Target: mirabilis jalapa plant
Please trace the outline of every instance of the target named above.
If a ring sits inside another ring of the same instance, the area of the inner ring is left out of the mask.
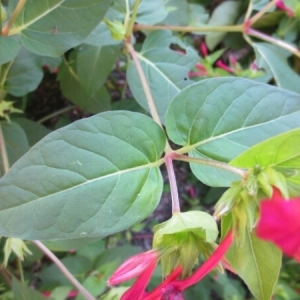
[[[108,284],[115,285],[132,278],[137,278],[134,284],[123,294],[121,299],[183,299],[185,289],[195,284],[216,267],[221,271],[224,267],[238,274],[244,280],[256,299],[270,299],[280,271],[282,252],[299,259],[299,238],[293,229],[298,229],[294,210],[298,210],[300,191],[300,78],[290,67],[278,46],[300,58],[299,50],[290,43],[259,31],[255,26],[277,8],[283,11],[280,15],[283,24],[290,18],[299,19],[299,4],[292,1],[266,1],[262,7],[250,0],[242,24],[233,25],[241,7],[237,1],[227,1],[215,10],[209,20],[205,12],[197,24],[182,26],[171,25],[172,9],[166,7],[164,1],[114,1],[113,6],[109,0],[49,0],[47,8],[41,1],[12,0],[1,7],[3,21],[0,42],[1,83],[0,116],[10,121],[1,120],[0,145],[3,176],[0,181],[0,235],[14,238],[18,245],[21,239],[30,240],[52,259],[86,299],[96,299],[74,277],[40,240],[49,240],[103,237],[124,230],[146,218],[159,205],[163,184],[160,166],[166,164],[171,190],[173,215],[171,219],[154,227],[153,250],[133,256],[123,263],[110,278]],[[12,97],[20,97],[35,89],[42,78],[42,65],[54,69],[59,65],[59,78],[62,91],[73,102],[94,115],[54,131],[38,141],[25,134],[29,124],[20,122],[9,114],[20,111],[13,107]],[[242,73],[233,59],[234,68],[226,67],[217,55],[206,53],[202,59],[187,42],[174,35],[172,31],[207,34],[205,42],[211,52],[227,32],[240,32],[256,52],[256,66],[265,70],[265,74],[255,74],[255,68]],[[194,175],[206,185],[228,188],[216,205],[214,216],[202,211],[180,212],[173,160],[188,162]],[[121,46],[128,57],[126,79],[134,97],[150,116],[130,111],[110,111],[104,82],[120,54]],[[163,282],[151,292],[145,290],[159,259],[162,265]],[[208,78],[216,73],[213,65],[217,61],[216,66],[227,72],[217,74],[247,76],[267,83],[273,77],[278,87],[239,77]],[[139,53],[134,46],[133,31],[143,31],[147,35]],[[228,8],[234,12],[233,19],[221,24],[216,21],[219,13]],[[204,68],[205,73],[196,74],[200,82],[192,82],[187,76],[194,66]],[[19,148],[18,156],[9,148],[12,140]],[[217,223],[221,219],[221,236],[219,244],[215,243],[219,235]],[[197,268],[199,253],[205,257],[205,262]],[[280,218],[296,221],[284,227]],[[68,57],[60,58],[64,52],[74,47]],[[169,48],[174,44],[184,50],[174,51]],[[285,230],[290,233],[289,239],[283,237]],[[272,235],[273,227],[278,228],[278,234]],[[251,37],[265,41],[254,43]],[[178,146],[176,150],[171,147],[169,141]],[[281,216],[277,211],[282,208],[285,213]],[[17,250],[26,249],[22,244]]]

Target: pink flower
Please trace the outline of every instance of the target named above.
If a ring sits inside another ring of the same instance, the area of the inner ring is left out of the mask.
[[[233,73],[236,71],[234,70],[225,64],[220,60],[219,59],[216,63],[216,67],[217,66],[222,69],[228,72]]]
[[[137,279],[133,285],[125,292],[121,298],[121,300],[128,300],[132,299],[139,300],[184,300],[183,291],[192,285],[196,284],[199,281],[213,269],[214,269],[221,260],[233,241],[232,232],[230,231],[220,244],[218,247],[208,260],[203,263],[190,277],[180,280],[178,279],[182,272],[181,266],[177,266],[170,275],[166,277],[164,281],[152,291],[148,293],[145,292],[146,287],[155,268],[156,264],[156,260],[149,257],[145,253],[131,257],[122,265],[120,267],[109,280],[109,283],[120,282],[121,278],[132,278],[133,273],[139,274]],[[136,258],[140,259],[144,256],[149,262],[148,266],[145,262],[143,269],[141,267],[138,272],[132,272],[132,269],[128,266],[133,265],[133,270],[136,270]],[[130,272],[130,276],[125,275],[126,268]],[[117,280],[114,280],[116,276]]]
[[[295,15],[294,14],[293,10],[292,10],[288,7],[285,5],[283,0],[278,0],[275,5],[276,5],[277,8],[286,12],[287,15],[291,17]]]
[[[156,251],[148,251],[133,256],[128,259],[122,264],[120,266],[109,279],[108,282],[109,285],[115,285],[139,276],[147,271],[154,269],[157,263],[159,256]],[[151,273],[150,276],[151,278]]]
[[[260,204],[260,218],[256,229],[256,233],[259,238],[272,242],[278,246],[287,255],[293,257],[300,262],[300,198],[296,198],[288,200],[283,199],[278,189],[274,188],[272,198],[269,200],[262,200]]]

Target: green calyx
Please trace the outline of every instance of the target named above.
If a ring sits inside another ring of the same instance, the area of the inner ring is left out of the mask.
[[[198,263],[198,257],[200,253],[203,253],[206,258],[208,256],[213,252],[214,248],[213,246],[218,234],[217,224],[213,218],[209,214],[199,211],[192,211],[184,213],[174,213],[171,219],[154,227],[154,231],[153,248],[160,249],[166,249],[161,256],[162,270],[164,276],[168,275],[171,271],[179,265],[182,267],[183,271],[182,277],[185,278],[191,274],[194,265]]]

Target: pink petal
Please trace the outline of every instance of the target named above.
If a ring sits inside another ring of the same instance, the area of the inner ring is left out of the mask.
[[[148,284],[156,266],[156,262],[150,264],[147,269],[146,268],[137,279],[133,285],[122,295],[121,300],[140,300],[145,292],[146,287]]]
[[[122,264],[119,267],[109,279],[108,282],[109,285],[115,285],[120,283],[131,279],[138,276],[143,272],[151,265],[156,265],[156,263],[158,259],[158,253],[155,251],[148,251],[133,256],[129,258]]]

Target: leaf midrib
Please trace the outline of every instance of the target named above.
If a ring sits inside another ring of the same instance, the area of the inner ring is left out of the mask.
[[[111,177],[115,176],[119,176],[127,173],[132,172],[139,170],[150,168],[158,167],[163,161],[163,159],[158,160],[158,161],[135,167],[124,170],[122,170],[112,173],[99,177],[84,182],[71,187],[59,191],[33,200],[28,200],[30,201],[15,206],[4,209],[1,209],[1,213],[5,211],[8,211],[17,207],[21,207],[25,205],[33,203],[35,201],[41,201],[53,196],[57,195],[61,193],[64,193],[73,189],[82,187],[83,186],[87,184],[90,184],[98,180],[102,180]],[[13,185],[16,186],[19,188],[21,188],[17,185]]]
[[[241,131],[246,130],[264,125],[271,123],[276,121],[276,122],[282,118],[290,117],[291,115],[295,114],[299,114],[299,112],[297,111],[286,115],[280,116],[280,117],[267,122],[257,124],[250,126],[239,128],[235,130],[221,134],[217,136],[213,136],[207,139],[201,141],[197,143],[180,148],[180,149],[176,151],[181,154],[188,152],[202,145],[210,142],[227,136],[238,132]]]
[[[10,30],[8,35],[13,35],[18,33],[22,31],[39,20],[40,19],[44,17],[51,12],[60,6],[66,0],[61,0],[60,2],[55,5],[50,9],[45,11],[37,17],[26,23],[18,27],[16,27],[11,30]]]

